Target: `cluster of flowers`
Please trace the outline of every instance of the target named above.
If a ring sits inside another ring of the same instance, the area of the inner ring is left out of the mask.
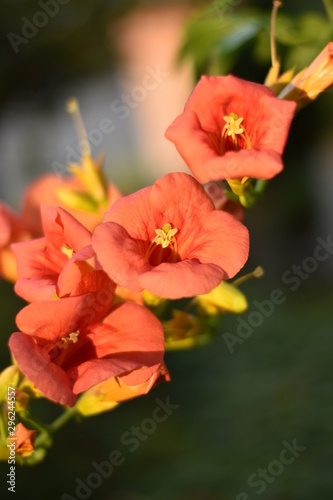
[[[159,306],[166,301],[200,296],[211,299],[211,308],[218,307],[217,291],[223,282],[235,276],[248,260],[249,234],[241,220],[243,208],[253,204],[262,182],[276,176],[283,168],[282,155],[296,108],[332,84],[332,42],[308,69],[297,75],[289,83],[281,76],[269,87],[230,76],[212,77],[203,76],[186,103],[185,110],[167,129],[166,136],[173,143],[193,174],[169,173],[152,185],[126,196],[105,181],[100,161],[93,160],[87,147],[81,165],[69,165],[71,176],[65,178],[49,175],[35,182],[26,193],[22,212],[19,216],[2,203],[0,207],[0,263],[2,276],[15,282],[15,293],[30,303],[17,314],[16,322],[19,330],[10,337],[9,346],[17,367],[30,383],[49,400],[70,407],[76,404],[78,395],[91,390],[109,405],[148,392],[155,384],[171,379],[164,361],[165,336],[168,332],[193,331],[191,317],[180,311],[163,324],[159,318]],[[73,113],[78,112],[76,102],[72,101],[70,107]]]

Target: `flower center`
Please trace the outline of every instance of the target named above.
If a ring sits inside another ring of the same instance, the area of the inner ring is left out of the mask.
[[[61,250],[69,259],[73,257],[74,251],[70,246],[65,243],[64,243],[61,248]]]
[[[156,236],[153,241],[157,245],[161,245],[163,249],[164,248],[167,248],[170,244],[174,244],[176,241],[175,236],[178,231],[177,227],[173,229],[170,223],[165,223],[167,224],[164,224],[162,229],[155,229]]]
[[[226,123],[222,129],[221,138],[221,155],[225,154],[228,150],[236,150],[242,149],[245,143],[246,149],[251,149],[251,144],[249,136],[244,126],[243,122],[244,118],[239,116],[235,113],[230,113],[230,116],[224,116],[223,119]],[[240,140],[240,139],[242,139],[243,145]]]
[[[78,342],[78,338],[80,333],[78,329],[77,331],[69,333],[67,336],[61,338],[61,340],[54,345],[50,347],[47,351],[49,354],[52,361],[59,365],[63,362],[67,354],[66,352],[69,346]]]
[[[172,228],[172,225],[169,223],[165,223],[161,229],[155,229],[156,236],[155,237],[150,244],[146,252],[145,256],[151,265],[156,266],[163,262],[175,262],[178,260],[177,247],[177,241],[175,236],[178,232],[178,228]]]
[[[57,347],[61,348],[59,349],[64,349],[68,347],[71,342],[74,344],[78,341],[79,331],[78,331],[70,333],[68,336],[62,338],[60,342],[58,342]]]

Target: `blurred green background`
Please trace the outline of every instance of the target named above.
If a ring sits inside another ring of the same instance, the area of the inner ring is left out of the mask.
[[[333,495],[333,419],[332,256],[324,262],[294,291],[282,279],[283,274],[314,254],[318,236],[325,240],[333,233],[333,145],[333,92],[329,91],[295,117],[285,152],[285,171],[270,183],[263,199],[247,213],[245,221],[251,236],[250,258],[243,272],[250,272],[259,264],[266,270],[263,278],[245,283],[242,287],[249,300],[249,309],[243,316],[245,321],[256,308],[252,301],[266,301],[274,289],[281,289],[286,300],[241,344],[236,344],[231,355],[225,341],[224,333],[236,334],[239,317],[230,315],[222,318],[218,334],[211,344],[201,349],[166,354],[165,359],[172,378],[171,383],[159,386],[146,396],[124,403],[112,412],[77,423],[71,422],[56,435],[55,443],[43,463],[36,467],[17,468],[15,498],[59,499],[66,493],[75,499],[76,477],[84,481],[94,470],[91,463],[105,461],[113,448],[121,451],[126,461],[85,498],[106,500],[240,500],[260,498],[266,500],[330,500]],[[92,129],[105,114],[103,107],[91,114],[99,87],[96,81],[110,82],[114,99],[121,90],[114,77],[125,69],[119,45],[112,42],[124,20],[138,8],[157,9],[160,2],[71,1],[60,7],[58,14],[15,54],[8,40],[8,32],[20,33],[23,15],[30,19],[37,10],[36,1],[2,1],[0,52],[3,60],[1,67],[0,130],[6,148],[1,155],[1,197],[17,207],[21,191],[37,175],[52,171],[50,166],[55,158],[62,158],[55,149],[41,153],[46,141],[62,150],[67,143],[75,147],[75,135],[56,136],[61,127],[51,127],[41,135],[34,115],[52,118],[54,113],[63,113],[66,127],[73,127],[64,110],[65,99],[73,93],[88,96],[81,106],[85,120]],[[201,73],[228,73],[262,83],[269,66],[269,1],[215,2],[163,2],[164,6],[185,8],[181,55],[190,61],[193,78]],[[294,65],[300,71],[332,38],[333,25],[319,0],[297,2],[286,0],[277,22],[278,49],[285,70]],[[129,121],[126,129],[118,128],[126,149],[132,148],[133,154],[127,165],[124,155],[107,154],[106,171],[126,191],[146,185],[150,177],[135,160],[136,144],[136,125]],[[122,434],[151,416],[157,399],[167,399],[180,406],[132,453],[121,442]],[[11,362],[6,344],[15,327],[14,317],[24,303],[14,295],[11,284],[0,282],[1,368]],[[285,441],[294,441],[307,449],[273,479],[259,495],[247,479],[279,458]],[[35,407],[40,419],[50,423],[60,410],[51,403],[37,401]],[[1,498],[11,498],[5,487],[8,464],[1,464]],[[105,140],[95,151],[106,150],[120,138]],[[167,165],[170,171],[182,168],[181,163]],[[150,179],[162,175],[157,164]],[[176,99],[175,89],[170,89],[170,100]],[[108,104],[113,100],[103,93]],[[162,116],[162,107],[154,110]],[[13,132],[21,127],[20,136]]]

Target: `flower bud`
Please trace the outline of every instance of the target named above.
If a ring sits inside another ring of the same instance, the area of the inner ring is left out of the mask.
[[[16,388],[19,383],[20,379],[20,371],[16,365],[12,365],[3,370],[0,376],[0,401],[7,401],[8,387]]]
[[[33,444],[37,434],[37,431],[28,429],[21,423],[18,423],[16,426],[15,436],[16,435],[15,449],[15,453],[21,457],[27,457],[31,455],[34,451],[34,444]]]
[[[227,312],[238,314],[244,312],[248,306],[247,300],[244,294],[235,286],[222,280],[219,286],[208,293],[197,297],[198,303],[199,311],[207,315],[215,315]]]
[[[172,310],[173,317],[169,321],[164,322],[163,326],[165,337],[165,350],[171,350],[188,349],[208,343],[211,339],[211,334],[203,319],[191,315],[184,311],[176,310]]]
[[[329,42],[319,55],[314,60],[309,66],[294,76],[294,77],[286,87],[282,90],[278,96],[279,98],[283,99],[296,101],[299,109],[312,101],[322,92],[329,88],[333,83],[333,42]]]

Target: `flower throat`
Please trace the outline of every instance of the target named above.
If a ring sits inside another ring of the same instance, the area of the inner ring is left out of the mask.
[[[244,126],[243,122],[244,118],[239,116],[235,113],[230,113],[230,116],[224,116],[223,119],[226,123],[222,129],[221,138],[221,155],[225,154],[228,151],[232,150],[237,151],[240,149],[251,149],[251,144],[249,136]]]
[[[155,237],[150,244],[146,252],[145,256],[150,264],[153,266],[156,266],[164,262],[178,262],[177,241],[175,236],[179,230],[176,228],[172,228],[172,226],[169,222],[163,225],[162,229],[155,229],[156,236]]]

